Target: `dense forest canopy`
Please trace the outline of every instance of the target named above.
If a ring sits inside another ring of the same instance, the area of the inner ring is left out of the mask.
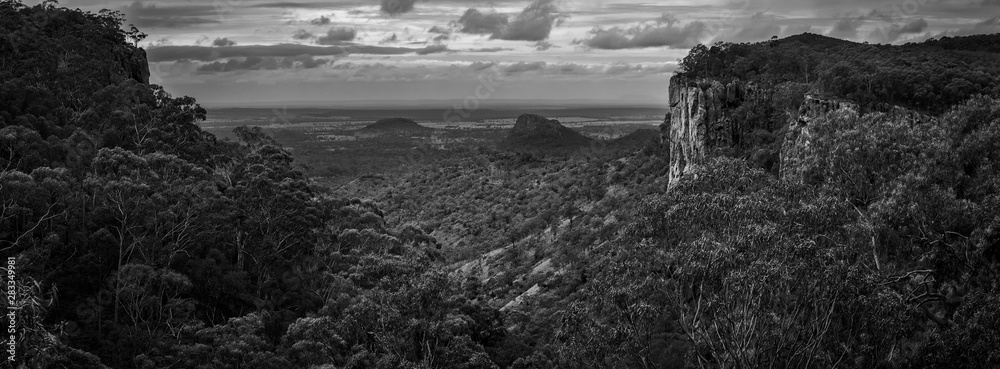
[[[945,39],[901,46],[857,44],[810,34],[759,43],[698,46],[683,60],[681,77],[753,84],[768,92],[731,115],[757,131],[734,150],[716,151],[698,170],[668,190],[669,151],[646,131],[612,142],[596,141],[557,154],[477,148],[425,164],[365,198],[319,186],[294,165],[294,156],[259,127],[237,127],[237,141],[221,140],[199,128],[207,113],[192,97],[175,97],[145,80],[139,30],[124,31],[120,12],[88,13],[45,4],[28,7],[15,0],[0,0],[0,252],[17,260],[17,364],[32,368],[721,368],[790,367],[923,368],[1000,366],[1000,105],[995,35]],[[865,109],[840,109],[814,118],[809,127],[814,143],[802,151],[804,179],[777,177],[747,153],[763,149],[772,162],[788,117],[782,114],[808,91],[859,102]],[[916,123],[879,110],[890,103],[931,113],[936,118]]]
[[[879,109],[887,105],[898,105],[933,114],[939,114],[977,94],[1000,95],[1000,83],[996,80],[1000,72],[1000,56],[996,34],[988,36],[949,37],[901,46],[858,43],[808,33],[785,38],[756,43],[735,43],[721,42],[710,46],[698,45],[680,63],[680,75],[694,79],[707,78],[728,82],[734,80],[751,81],[771,86],[793,83],[811,84],[816,92],[864,103],[866,107]]]

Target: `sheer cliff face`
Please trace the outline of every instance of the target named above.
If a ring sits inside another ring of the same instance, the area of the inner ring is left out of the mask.
[[[136,48],[134,52],[132,53],[130,62],[125,67],[126,71],[132,79],[133,79],[144,84],[149,84],[150,72],[147,58],[145,50],[141,48]]]
[[[669,186],[673,186],[683,177],[692,174],[714,150],[728,149],[747,144],[745,137],[753,128],[733,117],[734,111],[743,104],[772,103],[764,89],[738,82],[732,82],[726,85],[714,80],[692,80],[676,75],[670,80],[669,95],[670,111],[661,127],[661,141],[670,148]],[[791,116],[786,124],[788,128],[782,141],[780,151],[780,175],[786,178],[801,177],[803,171],[802,162],[812,139],[808,127],[811,121],[832,111],[843,109],[857,109],[857,105],[841,101],[821,99],[807,95],[797,114]]]
[[[690,82],[677,77],[671,79],[669,92],[670,110],[669,122],[665,122],[669,127],[669,138],[668,142],[670,153],[669,185],[673,186],[682,177],[704,161],[705,157],[705,136],[710,119],[710,111],[714,111],[717,90],[713,88],[704,89],[695,82]]]
[[[661,129],[662,141],[669,146],[670,158],[669,183],[672,186],[684,176],[690,174],[699,165],[703,163],[708,153],[715,148],[731,146],[734,129],[733,121],[727,113],[727,106],[741,99],[743,92],[741,87],[736,84],[725,86],[718,81],[706,80],[691,80],[676,76],[671,78],[669,92],[670,110]]]
[[[739,146],[745,151],[748,142],[745,136],[755,129],[739,118],[734,118],[734,111],[741,107],[760,108],[764,104],[774,104],[764,89],[734,81],[726,86],[715,80],[691,80],[676,76],[671,79],[669,91],[670,110],[661,128],[661,140],[664,145],[668,145],[670,157],[669,186],[673,187],[682,177],[690,175],[716,150],[724,150]],[[810,127],[816,119],[821,119],[830,113],[844,109],[859,112],[859,105],[842,100],[826,99],[806,94],[796,114],[790,114],[786,122],[779,122],[778,127],[771,127],[771,133],[778,133],[782,127],[788,127],[780,141],[778,174],[785,179],[801,181],[809,170],[808,165],[813,136]],[[917,124],[934,118],[902,107],[894,107],[883,112]]]

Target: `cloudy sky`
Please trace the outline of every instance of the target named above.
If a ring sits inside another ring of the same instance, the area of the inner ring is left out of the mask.
[[[291,102],[328,106],[377,101],[461,100],[477,94],[488,103],[514,100],[583,102],[595,104],[657,104],[666,99],[667,81],[678,62],[693,45],[718,41],[755,41],[807,32],[854,40],[881,43],[902,43],[936,37],[1000,32],[1000,0],[580,0],[185,0],[60,0],[60,6],[90,10],[109,9],[123,11],[128,21],[150,36],[140,43],[148,50],[153,80],[175,95],[189,95],[210,106],[242,106],[279,105]]]

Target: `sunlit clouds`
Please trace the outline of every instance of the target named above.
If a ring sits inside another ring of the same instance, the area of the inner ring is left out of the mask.
[[[635,94],[665,99],[665,84],[677,63],[693,45],[720,42],[751,42],[809,32],[861,42],[900,44],[938,37],[1000,32],[1000,2],[989,0],[944,0],[929,2],[784,0],[682,1],[585,0],[481,1],[453,0],[332,0],[323,1],[219,0],[208,2],[168,0],[125,1],[63,0],[59,5],[96,11],[105,8],[122,12],[128,21],[150,36],[140,44],[148,49],[155,79],[174,92],[195,95],[208,82],[215,84],[214,93],[197,96],[201,101],[239,103],[220,92],[246,88],[246,84],[259,84],[261,89],[278,84],[386,81],[426,85],[421,95],[445,93],[426,81],[474,82],[477,76],[467,68],[474,62],[501,65],[514,75],[529,74],[532,82],[556,80],[586,89],[593,99],[621,100],[595,84],[594,80],[634,78]],[[525,97],[559,99],[558,90],[527,90],[515,78],[504,88],[521,89]],[[274,99],[291,100],[307,98],[283,88]]]

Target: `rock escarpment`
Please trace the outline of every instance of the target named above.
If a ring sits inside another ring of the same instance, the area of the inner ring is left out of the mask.
[[[724,85],[717,81],[704,79],[692,80],[682,76],[675,76],[670,80],[669,95],[670,110],[661,128],[661,141],[669,146],[670,158],[669,181],[671,187],[705,161],[707,155],[714,150],[730,148],[739,143],[742,132],[741,122],[733,118],[732,109],[748,101],[755,100],[762,92],[754,86],[735,82]]]
[[[755,134],[762,128],[745,121],[745,115],[739,115],[737,111],[755,109],[775,102],[764,89],[738,82],[732,82],[727,85],[708,79],[691,80],[681,76],[674,76],[670,82],[669,95],[670,109],[661,128],[661,144],[668,145],[670,154],[669,186],[673,186],[686,175],[690,175],[714,153],[741,153],[748,156],[753,150],[748,135]],[[852,102],[806,94],[795,112],[788,112],[787,118],[775,118],[777,125],[767,128],[768,133],[776,136],[774,149],[778,154],[778,173],[783,179],[802,180],[807,170],[806,166],[813,137],[810,127],[814,121],[832,112],[846,109],[858,113],[860,109],[859,105]],[[917,124],[929,121],[932,117],[901,107],[892,107],[881,112]],[[785,128],[783,137],[778,135],[782,132],[781,128]]]
[[[144,84],[149,84],[150,75],[151,75],[145,50],[141,48],[137,48],[131,53],[131,57],[128,63],[123,66],[129,76],[133,79]]]

